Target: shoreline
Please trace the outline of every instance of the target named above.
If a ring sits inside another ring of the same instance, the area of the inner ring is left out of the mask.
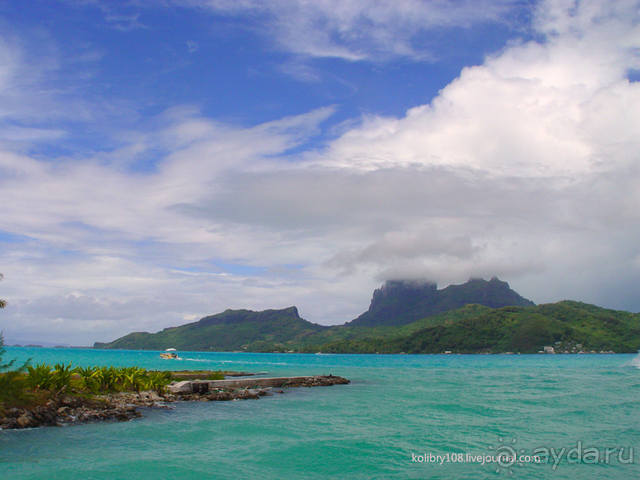
[[[296,351],[271,351],[267,352],[261,351],[193,350],[188,350],[188,352],[210,354],[282,355],[414,355],[418,356],[441,355],[547,355],[552,352],[539,351],[531,352],[505,351],[495,352],[479,351],[471,352],[449,351],[410,353],[402,351],[398,352],[335,352],[313,351],[304,352]],[[34,348],[47,350],[48,349],[64,349],[87,350],[106,352],[163,352],[159,350],[149,349],[125,349],[97,348],[90,346],[59,346],[53,347],[37,345],[5,345],[4,347],[10,349],[20,348],[19,349]],[[555,351],[554,354],[563,355],[626,355],[637,354],[639,351],[587,350],[580,351]],[[267,372],[230,372],[222,371],[226,375],[237,375],[241,376],[260,375]]]
[[[186,401],[226,401],[256,399],[276,393],[283,394],[286,388],[328,386],[351,383],[347,378],[330,375],[315,375],[304,377],[277,377],[277,386],[260,386],[266,379],[252,379],[234,380],[235,386],[227,386],[215,384],[226,380],[185,380],[168,385],[164,392],[149,391],[133,392],[123,392],[95,395],[63,395],[49,399],[45,404],[29,407],[9,407],[0,418],[0,431],[51,426],[63,426],[106,421],[127,421],[144,416],[138,409],[145,408],[171,408],[168,404]],[[249,375],[255,375],[247,372],[231,372]]]

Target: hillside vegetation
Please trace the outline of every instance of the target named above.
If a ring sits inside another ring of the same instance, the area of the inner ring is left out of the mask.
[[[460,353],[497,353],[504,352],[535,353],[547,346],[553,346],[555,351],[575,353],[582,351],[594,351],[635,352],[640,349],[640,315],[606,309],[574,301],[564,301],[556,303],[530,307],[506,307],[495,309],[479,308],[469,306],[435,317],[419,321],[385,335],[380,335],[375,332],[368,336],[334,341],[316,346],[322,352],[349,353],[440,353],[448,351]]]
[[[327,327],[311,323],[301,318],[296,307],[258,312],[247,310],[229,310],[182,326],[167,328],[157,333],[135,332],[108,343],[96,343],[95,348],[148,349],[161,350],[171,347],[182,350],[280,352],[391,353],[441,353],[447,351],[465,353],[517,352],[526,353],[538,352],[546,346],[552,346],[560,352],[597,351],[634,352],[640,349],[640,315],[607,309],[574,301],[567,301],[537,306],[510,289],[507,283],[494,278],[489,281],[475,280],[438,290],[434,284],[409,282],[388,282],[374,293],[369,310],[345,325]]]
[[[307,321],[299,317],[296,306],[284,309],[256,312],[248,310],[230,310],[214,315],[205,317],[196,322],[176,327],[167,328],[157,333],[134,332],[109,343],[95,343],[94,348],[133,349],[149,349],[160,350],[172,347],[182,350],[225,351],[245,350],[250,351],[272,351],[276,348],[294,347],[303,342],[304,338],[327,328]]]

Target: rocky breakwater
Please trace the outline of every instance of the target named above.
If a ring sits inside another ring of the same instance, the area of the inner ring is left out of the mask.
[[[318,375],[314,376],[282,377],[211,380],[194,380],[175,382],[167,387],[168,392],[175,399],[189,401],[220,401],[246,399],[255,399],[272,394],[275,387],[277,393],[284,393],[284,388],[301,387],[329,386],[351,383],[347,378],[331,375]]]
[[[321,376],[259,378],[232,379],[226,380],[192,380],[171,383],[162,394],[154,391],[136,392],[123,392],[103,395],[85,396],[62,396],[52,399],[41,405],[0,410],[0,430],[7,429],[33,428],[43,426],[61,426],[80,423],[103,421],[126,421],[142,416],[139,408],[171,408],[168,404],[179,401],[225,401],[255,399],[272,394],[275,386],[277,393],[284,393],[284,388],[326,386],[351,383],[347,378],[329,375]]]
[[[60,426],[72,424],[111,420],[120,421],[125,421],[142,416],[137,407],[146,406],[158,406],[157,401],[162,401],[161,397],[153,392],[143,392],[139,393],[121,393],[109,395],[83,396],[77,396],[67,395],[47,400],[44,404],[26,407],[15,407],[6,409],[0,412],[0,429],[30,428],[44,426]]]
[[[184,395],[203,393],[217,389],[231,389],[231,390],[252,388],[277,387],[281,388],[288,387],[301,387],[330,386],[340,384],[348,384],[350,381],[342,377],[331,375],[317,375],[313,376],[277,377],[212,380],[190,380],[173,383],[167,387],[168,391],[175,394]]]

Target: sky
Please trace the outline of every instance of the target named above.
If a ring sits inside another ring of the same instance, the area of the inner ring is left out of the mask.
[[[367,309],[373,290],[388,279],[430,280],[442,286],[495,275],[538,304],[570,298],[611,308],[640,312],[640,5],[639,1],[407,0],[234,0],[121,0],[36,0],[0,3],[0,271],[0,296],[9,302],[0,313],[0,327],[8,344],[35,341],[79,345],[112,340],[132,331],[157,331],[231,308],[266,309],[296,305],[303,319],[326,325],[345,323]]]

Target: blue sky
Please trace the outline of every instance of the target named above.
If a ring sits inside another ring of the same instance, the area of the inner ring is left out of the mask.
[[[40,118],[39,126],[54,129],[64,128],[66,136],[74,136],[64,147],[52,145],[28,146],[43,155],[77,154],[112,148],[119,143],[118,134],[126,128],[145,129],[154,128],[153,120],[168,109],[189,104],[204,116],[234,125],[249,126],[331,105],[336,107],[334,114],[324,125],[315,146],[332,134],[332,127],[364,115],[402,115],[408,108],[428,102],[466,66],[481,63],[486,55],[499,50],[512,38],[527,39],[531,32],[526,21],[532,9],[528,2],[500,2],[498,18],[478,18],[477,23],[462,19],[449,27],[437,25],[417,32],[408,39],[416,51],[402,55],[385,50],[385,46],[375,46],[370,53],[366,42],[353,42],[354,55],[371,56],[360,61],[351,60],[348,53],[307,55],[281,47],[266,24],[274,14],[255,8],[229,11],[225,8],[207,8],[207,3],[187,2],[58,2],[38,1],[26,6],[18,2],[7,2],[0,7],[6,36],[20,47],[34,68],[43,63],[43,87],[72,102],[81,102],[86,109],[102,104],[102,111],[91,111],[91,119]],[[283,11],[289,2],[281,2]]]
[[[0,199],[5,213],[0,220],[0,293],[10,301],[0,320],[8,342],[24,339],[84,344],[111,339],[134,330],[156,330],[229,308],[278,308],[296,304],[304,318],[323,324],[343,323],[366,309],[373,288],[388,279],[429,279],[443,286],[477,276],[498,276],[536,303],[571,298],[616,308],[640,310],[635,285],[640,278],[638,170],[640,37],[638,2],[556,1],[272,1],[181,0],[104,2],[66,0],[0,4]]]

